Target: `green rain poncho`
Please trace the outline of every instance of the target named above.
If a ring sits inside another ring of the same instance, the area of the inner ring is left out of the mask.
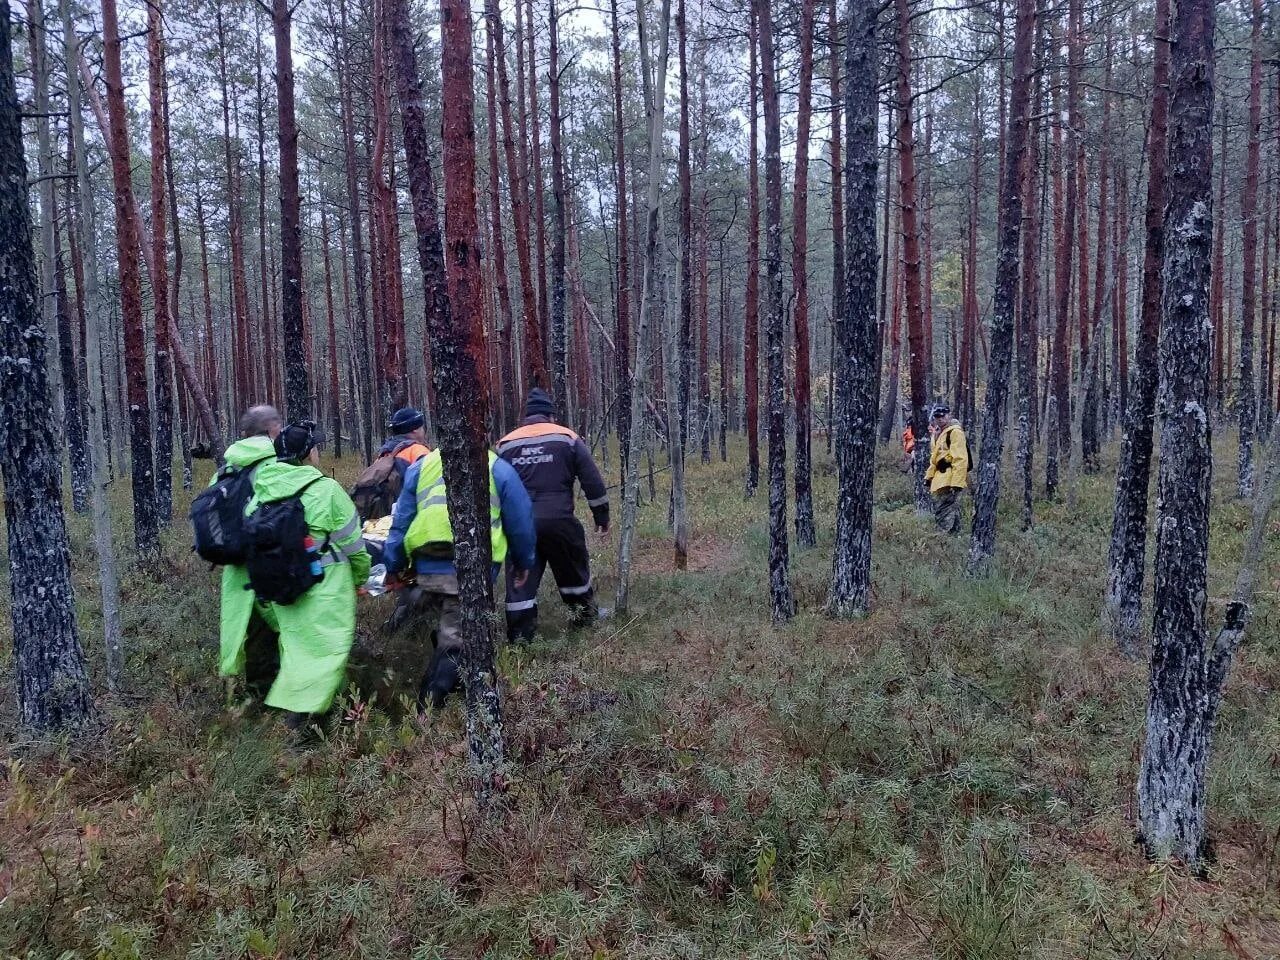
[[[248,579],[245,567],[241,565],[230,565],[222,568],[221,595],[219,673],[223,676],[238,676],[244,673],[246,637],[255,603],[254,595],[247,589]],[[242,469],[250,468],[261,461],[274,463],[276,455],[273,441],[265,436],[254,436],[237,441],[225,450],[226,466]],[[274,614],[267,605],[258,604],[258,612],[274,630],[276,626]],[[210,485],[217,481],[216,474]]]
[[[327,710],[344,681],[346,662],[355,635],[356,589],[367,580],[371,562],[363,543],[359,519],[352,501],[339,484],[309,465],[295,465],[272,460],[260,465],[253,478],[255,497],[249,506],[252,511],[259,501],[279,500],[293,495],[310,482],[319,479],[300,494],[310,532],[318,544],[328,543],[332,561],[324,569],[324,577],[291,605],[270,604],[278,625],[281,657],[278,675],[265,701],[268,706],[297,713],[319,713]]]

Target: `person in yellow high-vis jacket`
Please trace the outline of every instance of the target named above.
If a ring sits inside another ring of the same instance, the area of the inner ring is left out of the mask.
[[[275,440],[276,458],[260,465],[253,476],[254,497],[249,506],[250,513],[261,503],[297,496],[302,504],[309,533],[316,543],[325,545],[319,556],[323,577],[291,604],[269,604],[279,627],[280,670],[265,700],[267,706],[288,712],[294,725],[327,711],[345,679],[346,665],[355,634],[356,590],[368,580],[370,559],[361,536],[361,526],[354,504],[340,484],[319,472],[317,445],[323,439],[312,422],[306,421],[285,426]]]
[[[222,566],[221,582],[219,675],[229,678],[244,676],[250,691],[260,696],[264,695],[278,668],[277,622],[269,604],[258,603],[248,588],[248,575],[242,563]],[[266,405],[249,408],[239,422],[241,438],[225,450],[225,467],[211,479],[211,486],[228,471],[256,470],[260,465],[276,458],[274,442],[284,423],[276,408]]]
[[[967,486],[967,475],[970,467],[967,438],[958,420],[951,416],[948,406],[939,404],[932,412],[930,427],[932,437],[930,461],[925,477],[935,501],[935,520],[939,528],[950,535],[959,533],[961,524],[960,495]]]
[[[419,612],[439,612],[439,624],[435,636],[435,649],[419,690],[419,708],[429,703],[438,709],[459,683],[458,658],[461,646],[457,572],[453,562],[453,534],[448,515],[441,451],[437,449],[413,464],[407,471],[403,488],[393,510],[393,520],[383,555],[388,574],[396,574],[412,565],[415,579],[409,590],[409,608]],[[513,467],[490,451],[490,533],[492,553],[492,575],[495,581],[504,560],[510,559],[516,580],[527,576],[534,563],[536,539],[530,497]]]

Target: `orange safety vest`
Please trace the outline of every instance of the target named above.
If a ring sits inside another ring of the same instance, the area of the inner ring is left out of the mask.
[[[420,458],[427,455],[431,452],[431,448],[421,443],[413,442],[399,449],[394,455],[395,458],[403,461],[409,466],[413,465]]]
[[[902,445],[905,453],[909,455],[913,452],[915,445],[915,441],[914,432],[912,426],[908,425],[902,435]]]

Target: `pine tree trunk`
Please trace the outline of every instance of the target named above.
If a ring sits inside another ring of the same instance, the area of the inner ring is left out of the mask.
[[[545,184],[543,173],[541,123],[537,83],[537,47],[533,0],[526,0],[527,56],[529,114],[528,121],[530,141],[530,176],[533,186],[532,204],[533,220],[534,261],[536,282],[539,337],[545,351],[549,340],[548,321],[549,315],[547,278],[546,223],[544,198]],[[553,389],[552,384],[548,383],[548,389]],[[543,363],[547,359],[544,352]]]
[[[1040,304],[1039,289],[1041,240],[1043,220],[1037,201],[1041,179],[1040,122],[1039,116],[1043,107],[1043,69],[1047,54],[1043,19],[1037,16],[1033,90],[1027,143],[1023,166],[1023,207],[1025,223],[1022,239],[1022,270],[1017,351],[1018,409],[1018,443],[1017,460],[1022,483],[1022,530],[1030,530],[1034,523],[1034,453],[1037,436],[1038,350]]]
[[[486,437],[488,405],[481,372],[484,358],[479,252],[476,247],[475,144],[471,56],[472,32],[469,6],[457,0],[442,0],[443,158],[448,256],[442,245],[421,88],[407,0],[388,0],[405,152],[424,288],[425,319],[437,400],[437,420],[459,580],[463,679],[466,690],[467,742],[477,804],[497,811],[506,781],[501,702],[494,658],[497,623],[494,615],[488,511],[490,481]],[[446,258],[454,282],[445,282]]]
[[[759,215],[758,105],[759,100],[758,37],[759,28],[756,1],[749,2],[749,135],[747,236],[746,243],[747,267],[744,311],[743,356],[743,382],[748,459],[745,493],[748,498],[754,496],[759,484]]]
[[[1262,0],[1251,0],[1251,60],[1249,90],[1248,135],[1244,181],[1241,197],[1242,239],[1241,245],[1243,264],[1237,407],[1239,420],[1238,488],[1239,496],[1246,498],[1252,495],[1254,480],[1254,436],[1257,431],[1258,409],[1254,364],[1257,297],[1257,251],[1258,217],[1257,204],[1259,181],[1261,126],[1261,95],[1262,75],[1261,54]]]
[[[799,547],[806,548],[817,544],[813,510],[811,448],[811,394],[809,304],[807,276],[807,244],[808,154],[813,66],[813,36],[814,0],[801,0],[800,11],[798,116],[796,149],[794,162],[792,268],[794,304],[795,358],[795,456],[796,541]]]
[[[168,140],[163,103],[163,91],[165,80],[165,59],[161,0],[155,0],[147,5],[148,37],[147,42],[151,164],[151,253],[154,320],[155,478],[156,515],[160,526],[167,526],[172,516],[173,411],[173,376],[170,355],[169,316],[170,312],[166,214],[167,203],[164,174]]]
[[[348,213],[352,241],[350,258],[353,268],[353,281],[357,325],[352,334],[351,350],[363,390],[363,449],[366,462],[372,461],[373,453],[373,411],[374,383],[368,342],[365,334],[369,321],[366,272],[366,257],[361,219],[356,159],[352,82],[347,65],[355,62],[350,46],[346,14],[346,0],[338,0],[340,38],[335,38],[334,56],[338,64],[338,80]],[[340,223],[340,234],[345,235]],[[344,255],[343,264],[349,260]]]
[[[876,310],[877,247],[876,236],[877,151],[878,127],[876,8],[868,3],[850,3],[847,8],[843,102],[847,151],[844,155],[844,218],[847,229],[847,247],[841,247],[843,311],[836,315],[836,368],[832,371],[835,394],[835,451],[839,485],[836,506],[832,580],[827,602],[828,614],[841,618],[863,614],[870,608],[873,486],[881,340]]]
[[[845,312],[845,245],[843,168],[841,100],[842,96],[840,31],[836,0],[830,0],[828,11],[828,38],[830,50],[830,95],[831,105],[830,138],[832,247],[832,290],[829,379],[827,397],[827,451],[829,456],[834,449],[836,410],[835,400],[837,369],[837,328]]]
[[[550,111],[550,134],[552,193],[551,311],[551,337],[552,393],[559,410],[561,422],[569,422],[568,377],[568,341],[566,325],[566,199],[562,145],[557,10],[555,0],[548,0],[548,92]]]
[[[335,457],[341,460],[343,453],[343,425],[338,358],[337,333],[334,304],[329,231],[327,215],[327,205],[321,195],[318,204],[320,208],[320,231],[327,334],[327,357],[329,389],[329,417],[333,432]]]
[[[501,400],[501,424],[504,431],[514,428],[518,421],[517,398],[511,350],[507,347],[514,335],[514,325],[502,222],[495,63],[495,30],[493,18],[499,16],[495,2],[486,3],[486,85],[488,140],[488,172],[490,229],[492,241],[494,280],[497,294],[500,327],[498,331],[499,369],[502,383]],[[514,194],[514,185],[509,182],[509,187]]]
[[[787,510],[786,458],[786,413],[784,357],[785,341],[782,260],[780,117],[772,18],[771,0],[754,0],[758,22],[765,136],[765,259],[766,275],[769,490],[769,519],[770,541],[769,558],[771,615],[774,623],[783,623],[795,615],[795,605],[790,585]]]
[[[620,35],[617,0],[610,0],[614,150],[616,162],[615,199],[616,203],[617,281],[614,358],[617,388],[615,394],[616,419],[621,473],[626,476],[631,425],[630,294],[630,247],[627,202],[626,151],[625,146]]]
[[[1150,857],[1179,857],[1196,866],[1204,855],[1206,770],[1211,743],[1214,706],[1206,669],[1206,623],[1209,511],[1212,458],[1208,412],[1211,347],[1208,313],[1212,234],[1212,134],[1215,4],[1210,0],[1178,0],[1172,25],[1171,92],[1169,111],[1169,181],[1165,218],[1167,230],[1161,303],[1160,370],[1160,456],[1157,511],[1153,638],[1146,729],[1137,792],[1140,835]]]
[[[30,70],[33,93],[32,105],[36,114],[40,211],[42,320],[46,330],[54,329],[66,437],[70,462],[72,505],[76,513],[84,513],[88,508],[89,486],[89,453],[85,435],[79,375],[75,359],[76,341],[71,332],[71,323],[58,232],[58,217],[54,157],[56,152],[50,140],[49,99],[50,71],[47,38],[48,29],[39,0],[28,2],[28,33],[30,48]]]
[[[72,222],[86,265],[82,285],[77,283],[79,297],[85,308],[85,407],[88,417],[90,448],[90,510],[99,584],[108,689],[115,692],[122,673],[123,661],[120,599],[108,491],[110,479],[110,449],[107,441],[108,429],[102,385],[101,333],[106,324],[98,275],[97,218],[96,201],[90,177],[82,115],[82,101],[79,70],[68,66],[66,77],[70,135],[78,199],[78,217]],[[79,44],[71,14],[71,0],[59,0],[63,31],[63,50],[66,64],[77,64]],[[9,59],[0,54],[6,65]]]
[[[639,441],[644,429],[646,364],[645,358],[649,343],[649,327],[657,296],[657,273],[659,262],[660,223],[665,96],[670,26],[670,0],[662,0],[659,22],[659,42],[656,63],[651,63],[644,23],[644,0],[637,0],[637,18],[640,25],[641,69],[647,89],[660,91],[648,104],[648,162],[646,230],[642,289],[636,331],[636,357],[631,380],[631,430],[624,460],[622,520],[619,540],[617,609],[620,614],[628,609],[631,566],[635,539],[639,492]],[[651,500],[653,496],[653,466],[649,460],[649,484]]]
[[[931,498],[924,477],[929,456],[927,398],[925,377],[920,238],[918,220],[911,82],[911,20],[908,0],[895,0],[898,21],[896,32],[896,61],[897,129],[903,249],[903,276],[909,352],[909,379],[913,432],[916,439],[913,460],[915,504],[918,513],[932,512]]]
[[[1120,651],[1128,657],[1137,657],[1141,650],[1141,606],[1146,557],[1148,493],[1153,445],[1155,407],[1159,376],[1157,360],[1161,314],[1162,269],[1165,259],[1166,148],[1169,118],[1169,48],[1170,0],[1156,0],[1154,34],[1157,38],[1153,68],[1153,93],[1147,143],[1149,169],[1145,216],[1145,242],[1140,323],[1135,347],[1134,368],[1127,402],[1108,560],[1108,577],[1105,612]]]
[[[693,263],[691,156],[687,48],[686,0],[678,0],[675,20],[677,35],[677,59],[679,74],[679,103],[677,175],[679,194],[678,221],[679,273],[679,326],[678,355],[674,358],[678,364],[678,379],[675,411],[678,421],[678,433],[682,447],[687,444],[692,356],[692,331],[694,286]]]
[[[109,121],[108,150],[111,162],[115,195],[117,253],[127,380],[135,545],[141,555],[151,556],[158,552],[158,531],[150,408],[147,386],[145,327],[143,320],[139,263],[140,233],[131,180],[131,163],[121,63],[121,46],[115,0],[103,0],[104,75],[107,88],[107,110]]]
[[[89,685],[75,618],[69,545],[62,505],[60,457],[53,440],[56,435],[47,369],[45,331],[38,305],[38,290],[26,185],[27,178],[20,108],[15,86],[9,5],[0,10],[0,193],[0,291],[0,356],[6,373],[0,381],[0,474],[3,478],[14,650],[13,658],[19,717],[23,725],[38,731],[71,729],[83,724],[92,713]]]
[[[1023,209],[1023,170],[1027,141],[1036,0],[1017,0],[1012,86],[1009,107],[1009,128],[1001,178],[1000,218],[990,352],[982,428],[973,528],[969,554],[969,572],[981,572],[993,556],[1011,365],[1013,357],[1014,324],[1019,275],[1019,246]]]
[[[501,15],[498,0],[486,0],[486,15],[493,32],[504,149],[512,207],[512,216],[520,282],[523,319],[523,385],[548,387],[544,345],[538,321],[532,265],[530,257],[529,216],[530,195],[524,155],[524,137],[523,70],[517,69],[517,75],[520,79],[520,150],[518,158],[511,116],[511,96]],[[517,49],[523,62],[523,41],[519,31],[521,0],[517,0]]]
[[[301,212],[298,163],[298,130],[296,122],[292,54],[292,8],[288,0],[272,0],[272,14],[274,30],[278,119],[282,293],[281,309],[285,382],[285,415],[292,419],[311,417],[312,400],[304,341],[306,333],[303,320]]]

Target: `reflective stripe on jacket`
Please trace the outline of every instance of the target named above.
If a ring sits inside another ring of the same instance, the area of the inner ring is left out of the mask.
[[[441,453],[437,450],[423,460],[419,469],[415,494],[416,512],[404,538],[404,548],[411,556],[421,550],[428,554],[451,557],[454,538],[447,506],[447,497]],[[503,563],[507,553],[507,541],[501,519],[501,503],[493,473],[493,467],[497,457],[491,450],[488,454],[489,474],[489,510],[492,559],[494,563]]]

